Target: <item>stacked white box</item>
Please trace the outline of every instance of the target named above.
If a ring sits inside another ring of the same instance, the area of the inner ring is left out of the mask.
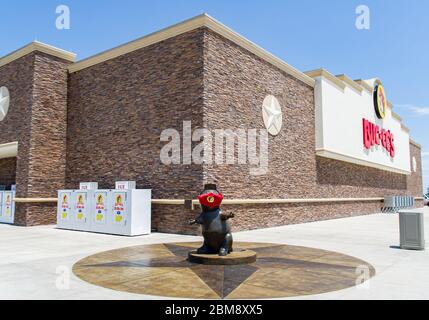
[[[86,231],[91,231],[91,225],[90,210],[92,205],[92,201],[94,192],[93,190],[78,190],[73,192],[71,214],[72,214],[71,219],[72,224],[75,230]]]
[[[58,190],[57,217],[57,227],[64,229],[73,229],[72,213],[74,190]]]
[[[73,230],[110,234],[130,236],[144,235],[151,233],[151,190],[132,189],[130,190],[60,190],[58,193],[58,228]],[[134,188],[132,183],[125,187]]]
[[[109,209],[111,205],[111,190],[97,190],[93,193],[91,202],[92,202],[90,214],[91,223],[91,227],[90,231],[100,233],[107,233],[107,223],[108,219]]]
[[[136,235],[151,234],[151,190],[133,189],[135,190],[118,191],[120,190],[112,190],[110,194],[111,198],[111,203],[110,210],[108,214],[107,229],[107,233],[111,234],[135,236]]]

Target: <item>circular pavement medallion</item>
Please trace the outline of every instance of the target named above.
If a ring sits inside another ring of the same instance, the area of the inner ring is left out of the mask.
[[[177,243],[146,245],[124,248],[100,253],[83,259],[74,265],[73,272],[81,279],[98,286],[131,293],[177,298],[208,299],[260,299],[290,297],[317,294],[340,290],[362,283],[362,278],[375,276],[375,270],[370,264],[356,258],[338,253],[318,249],[269,243],[234,243],[235,250],[251,250],[257,252],[257,262],[245,265],[204,265],[192,263],[187,260],[189,252],[201,246],[199,242]]]

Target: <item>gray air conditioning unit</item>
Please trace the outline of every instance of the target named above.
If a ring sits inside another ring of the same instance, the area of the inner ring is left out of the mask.
[[[424,221],[424,215],[423,210],[413,209],[415,210],[403,210],[399,211],[400,231],[400,246],[402,249],[421,250],[425,250]]]

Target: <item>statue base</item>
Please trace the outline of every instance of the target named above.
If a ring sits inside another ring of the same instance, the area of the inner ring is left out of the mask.
[[[188,256],[188,261],[195,263],[207,265],[237,265],[250,264],[256,262],[257,255],[256,252],[249,250],[245,250],[243,251],[237,251],[231,253],[226,256],[220,256],[217,254],[199,254],[195,251],[190,252]]]

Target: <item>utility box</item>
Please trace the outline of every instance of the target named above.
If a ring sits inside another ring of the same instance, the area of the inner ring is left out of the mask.
[[[91,231],[100,233],[129,236],[147,235],[151,233],[151,190],[134,189],[132,190],[99,190],[94,193],[94,202],[95,204],[93,214],[92,227]]]
[[[112,234],[131,236],[143,235],[147,235],[151,233],[151,190],[135,189],[126,191],[112,190],[110,194],[110,206],[111,210],[108,214],[107,229],[107,233]]]
[[[110,194],[112,190],[97,190],[93,192],[93,196],[90,217],[91,215],[91,231],[99,233],[107,233],[107,218],[109,211],[111,199]]]
[[[399,211],[400,233],[400,246],[402,249],[419,250],[425,250],[424,220],[424,215],[423,210],[415,210],[403,210]]]
[[[57,226],[62,229],[128,236],[146,235],[151,233],[151,190],[136,189],[124,190],[93,190],[85,189],[83,190],[60,190],[58,193],[58,203]],[[123,186],[133,188],[132,184]]]
[[[57,217],[57,227],[63,229],[73,229],[73,223],[71,219],[72,208],[73,204],[73,196],[74,190],[58,190]]]
[[[15,209],[15,201],[14,203],[15,192],[13,191],[2,191],[0,196],[1,201],[0,204],[1,209],[0,210],[0,223],[12,224],[14,223]]]
[[[94,190],[77,190],[73,192],[72,200],[71,215],[72,224],[75,230],[86,231],[91,231],[91,226],[90,211],[92,203],[93,196]]]

